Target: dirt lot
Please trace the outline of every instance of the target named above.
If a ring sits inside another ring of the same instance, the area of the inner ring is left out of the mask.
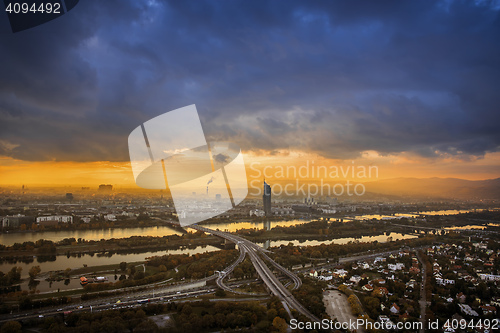
[[[156,323],[158,327],[162,328],[172,326],[173,324],[169,315],[158,315],[154,316],[151,316],[150,319],[151,319]]]
[[[332,320],[336,318],[338,322],[342,323],[345,322],[349,324],[351,322],[355,322],[357,318],[352,314],[351,309],[346,296],[342,293],[334,290],[335,291],[327,291],[324,295],[323,299],[326,309],[327,314],[331,317]]]

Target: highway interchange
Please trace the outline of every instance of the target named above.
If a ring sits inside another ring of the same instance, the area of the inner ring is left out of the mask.
[[[295,285],[294,289],[299,288],[302,283],[299,277],[287,270],[267,256],[264,252],[269,252],[261,247],[241,237],[227,233],[203,227],[196,225],[192,225],[191,228],[218,236],[233,242],[238,245],[241,254],[239,260],[243,261],[245,253],[248,254],[259,276],[271,293],[279,297],[291,317],[293,317],[290,309],[294,309],[299,313],[305,316],[312,321],[320,321],[317,317],[312,314],[296,300],[290,292],[279,280],[272,272],[259,255],[260,254],[277,269],[292,279]],[[226,276],[229,272],[223,270],[222,275]],[[236,267],[231,265],[231,271]]]

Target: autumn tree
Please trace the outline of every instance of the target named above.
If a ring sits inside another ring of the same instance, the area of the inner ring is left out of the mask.
[[[375,318],[378,317],[379,312],[378,311],[378,310],[380,306],[380,302],[377,298],[368,296],[364,298],[363,303],[364,306],[370,315],[370,316]]]
[[[244,277],[244,273],[242,269],[238,267],[235,270],[234,268],[233,274],[235,278],[240,279]]]
[[[30,279],[34,280],[41,271],[41,270],[40,266],[36,265],[38,266],[32,266],[30,269],[28,274],[29,274]]]
[[[276,317],[275,317],[272,323],[272,330],[281,333],[286,333],[288,328],[287,325],[286,321],[282,318],[278,316]]]
[[[189,304],[185,304],[182,309],[182,314],[188,315],[189,316],[192,312],[193,311],[191,306]]]
[[[2,326],[0,329],[0,333],[21,333],[22,329],[22,327],[20,323],[16,321],[9,321],[2,325]]]
[[[276,309],[272,308],[267,311],[267,316],[268,320],[272,320],[276,317],[277,317],[278,314]]]
[[[127,263],[125,262],[120,262],[119,266],[121,271],[123,272],[126,271],[127,267]]]
[[[11,269],[8,273],[4,275],[3,272],[0,272],[0,286],[9,286],[16,283],[20,282],[21,278],[21,273],[22,269],[23,268],[14,266]]]
[[[155,322],[150,319],[143,321],[138,325],[135,327],[134,332],[146,332],[144,333],[156,332],[158,331],[158,327]]]

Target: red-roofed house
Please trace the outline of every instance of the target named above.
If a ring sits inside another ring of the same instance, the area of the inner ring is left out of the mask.
[[[394,314],[398,314],[400,310],[400,307],[395,303],[393,303],[390,309],[390,312]]]
[[[483,307],[483,305],[479,307],[482,309],[484,315],[491,314],[496,314],[496,308],[493,306],[488,306],[484,305]]]
[[[377,296],[385,296],[389,294],[388,289],[384,287],[379,287],[374,290],[374,292],[376,295]]]
[[[366,291],[370,292],[373,291],[374,288],[372,288],[374,287],[368,284],[365,285],[361,288],[365,291]]]
[[[457,300],[461,303],[464,303],[466,299],[466,296],[461,292],[456,296]]]

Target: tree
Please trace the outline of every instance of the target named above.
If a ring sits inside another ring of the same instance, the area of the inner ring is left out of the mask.
[[[218,289],[215,293],[215,296],[220,297],[224,297],[226,296],[226,292],[222,289]]]
[[[205,328],[212,328],[215,322],[215,320],[214,316],[209,314],[205,314],[202,318],[202,326]]]
[[[34,280],[41,271],[41,270],[40,266],[36,265],[38,266],[32,266],[29,271],[29,273],[30,279]]]
[[[28,285],[29,289],[30,289],[34,291],[38,285],[39,283],[40,285],[40,281],[30,278],[28,282]]]
[[[21,333],[21,329],[22,327],[20,323],[16,321],[9,321],[2,325],[2,326],[0,330],[0,333]]]
[[[276,316],[277,318],[277,314],[278,314],[276,309],[272,308],[267,311],[267,316],[268,320],[273,320]]]
[[[320,252],[317,250],[316,250],[311,253],[311,257],[316,258],[320,258],[321,256],[321,252]]]
[[[278,316],[279,317],[275,317],[272,323],[273,332],[274,331],[276,331],[280,333],[286,333],[287,331],[287,326],[286,321],[282,318]]]
[[[143,321],[138,325],[137,325],[133,331],[136,332],[156,332],[158,331],[158,327],[156,323],[153,321],[149,319],[145,321]]]
[[[193,311],[191,306],[189,304],[185,304],[182,309],[182,314],[189,316],[192,312]]]
[[[127,329],[122,321],[118,321],[108,317],[104,317],[101,321],[99,326],[98,327],[100,326],[100,332],[114,333],[123,332]],[[91,331],[95,331],[92,329],[92,325],[98,322],[92,322],[91,327]]]
[[[351,307],[352,311],[355,316],[362,313],[362,310],[359,305],[357,299],[355,295],[351,295],[348,297],[348,301]]]
[[[9,285],[20,282],[22,269],[23,268],[14,266],[7,274],[6,277],[6,284]]]
[[[127,263],[125,262],[121,262],[119,265],[121,271],[126,271],[127,267]]]
[[[49,326],[47,331],[53,333],[61,333],[66,332],[66,328],[65,328],[64,324],[59,324],[55,322]]]
[[[238,267],[235,269],[234,270],[233,274],[235,278],[240,279],[244,277],[244,274],[242,269]]]
[[[366,309],[370,315],[371,316],[375,318],[378,316],[378,310],[380,306],[380,303],[378,299],[373,297],[369,297],[369,296],[364,298],[363,302]]]

